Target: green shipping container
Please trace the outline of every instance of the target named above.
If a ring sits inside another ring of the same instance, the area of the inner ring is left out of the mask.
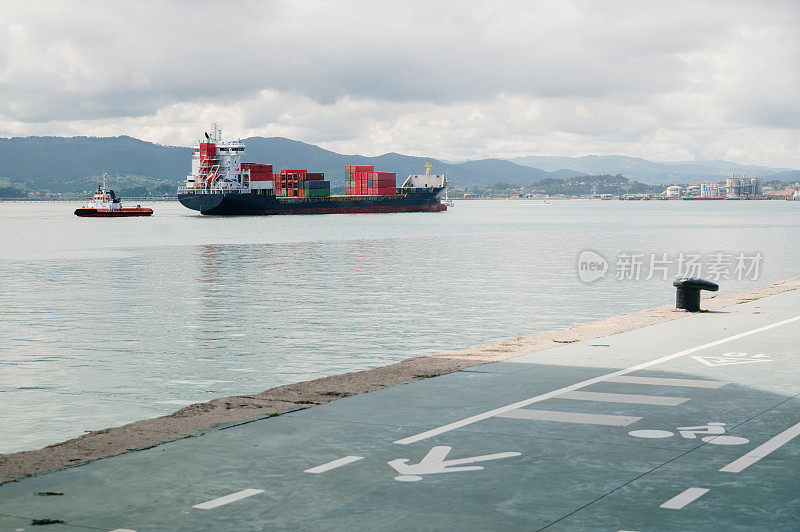
[[[329,197],[330,195],[330,189],[309,189],[306,193],[306,197]]]

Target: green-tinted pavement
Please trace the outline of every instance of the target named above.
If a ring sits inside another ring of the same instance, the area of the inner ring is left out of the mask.
[[[293,413],[208,432],[200,436],[0,486],[0,530],[245,530],[290,529],[404,530],[414,529],[569,530],[799,530],[800,520],[800,438],[791,428],[800,426],[800,355],[797,342],[800,320],[777,324],[800,315],[800,292],[788,292],[760,300],[604,338],[590,340],[340,400]],[[758,456],[738,472],[719,470],[744,461],[740,458],[755,449]],[[66,523],[31,528],[31,519],[58,519]],[[64,495],[42,496],[37,492],[56,492]]]

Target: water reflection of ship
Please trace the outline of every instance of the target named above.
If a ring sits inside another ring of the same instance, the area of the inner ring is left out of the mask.
[[[212,244],[198,245],[199,273],[198,277],[199,283],[199,289],[200,311],[195,322],[199,324],[198,330],[200,334],[200,348],[209,348],[213,347],[207,342],[217,340],[222,332],[220,310],[220,296],[222,292],[220,285],[220,275],[222,268],[218,246]]]

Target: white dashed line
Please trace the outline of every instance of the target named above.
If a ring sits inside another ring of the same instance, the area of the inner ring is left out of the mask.
[[[266,490],[256,489],[246,489],[222,497],[204,502],[193,506],[193,508],[204,509],[211,509],[245,498],[262,493]]]
[[[670,499],[659,506],[661,508],[679,510],[683,508],[690,503],[702,496],[710,490],[706,488],[701,488],[693,487],[687,489],[681,493]]]
[[[348,464],[362,459],[364,457],[358,456],[347,456],[309,469],[308,469],[303,472],[308,473],[313,473],[317,474],[325,472]]]
[[[734,461],[718,470],[722,472],[738,473],[767,456],[799,435],[800,435],[800,423],[797,423]]]

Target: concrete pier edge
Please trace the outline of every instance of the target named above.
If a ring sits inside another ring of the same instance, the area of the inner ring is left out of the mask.
[[[420,379],[443,375],[481,364],[509,359],[524,353],[543,350],[569,343],[610,335],[680,318],[686,314],[674,310],[674,303],[662,306],[521,337],[511,340],[473,346],[462,350],[418,356],[387,366],[275,387],[256,394],[230,396],[188,406],[168,415],[138,421],[121,426],[91,432],[82,436],[35,450],[0,455],[0,484],[59,469],[77,466],[103,458],[152,447],[179,439],[201,435],[207,430],[220,429],[301,409],[338,399]],[[703,310],[711,311],[800,288],[800,276],[757,289],[718,293],[702,299]]]

